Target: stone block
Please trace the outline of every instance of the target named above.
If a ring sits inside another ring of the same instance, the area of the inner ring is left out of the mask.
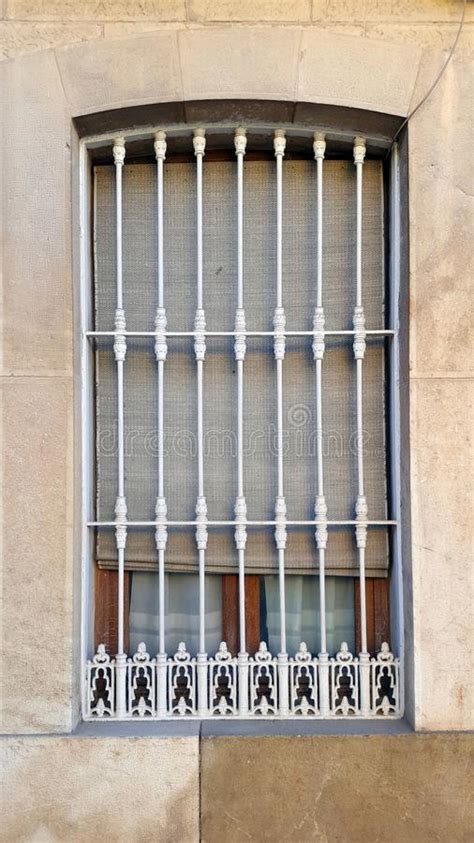
[[[60,21],[76,20],[99,21],[122,21],[145,20],[169,21],[184,20],[186,16],[185,0],[122,0],[70,0],[7,0],[6,18],[23,20]]]
[[[185,27],[185,22],[165,23],[161,23],[158,21],[144,21],[122,22],[106,22],[103,24],[104,36],[106,39],[110,39],[128,36],[133,36],[154,31],[165,32],[181,29]]]
[[[398,23],[404,21],[426,21],[431,23],[437,21],[459,21],[462,11],[462,3],[457,0],[412,0],[326,0],[315,0],[313,7],[313,16],[316,20],[321,11],[324,2],[326,6],[325,13],[328,20],[348,20],[368,22],[375,21],[385,21],[391,23]],[[467,19],[472,18],[472,11],[467,8],[466,13]]]
[[[311,18],[311,0],[285,0],[285,2],[275,2],[275,0],[241,0],[237,3],[232,0],[190,0],[188,7],[189,20],[205,22],[250,21],[261,22],[265,21],[276,22],[308,22]]]
[[[140,104],[167,102],[182,98],[176,32],[168,30],[124,39],[106,40],[96,44],[92,43],[62,48],[57,51],[58,62],[65,91],[73,116]]]
[[[147,843],[154,840],[163,843],[199,843],[199,738],[149,738],[109,738],[53,737],[4,739],[2,743],[3,801],[1,840],[10,843],[18,841],[71,841],[85,843],[98,839],[119,843]]]
[[[102,27],[98,25],[86,24],[71,25],[69,24],[4,21],[0,23],[0,59],[12,58],[24,54],[80,41],[85,41],[102,36]]]
[[[291,100],[295,99],[300,34],[299,30],[281,27],[276,28],[251,27],[234,29],[230,38],[228,29],[218,28],[186,31],[179,33],[180,52],[184,94],[184,100],[209,99],[230,99],[247,98]]]
[[[302,37],[297,99],[303,101],[327,103],[403,115],[407,113],[416,80],[420,51],[416,46],[379,41],[305,29]]]
[[[440,68],[444,62],[455,38],[458,30],[458,24],[454,22],[450,23],[446,22],[388,22],[381,23],[366,23],[365,30],[367,37],[380,40],[399,41],[406,43],[412,43],[419,46],[423,50],[420,71],[422,71],[424,62],[429,63],[428,73],[433,73],[433,67]],[[463,29],[463,37],[471,31],[473,24],[465,22]],[[426,86],[425,78],[422,83]]]
[[[472,684],[469,674],[473,656],[472,626],[474,599],[472,568],[473,433],[472,426],[474,395],[473,383],[462,379],[432,379],[426,378],[413,381],[410,392],[411,439],[412,564],[415,698],[415,726],[419,729],[469,729],[474,727],[474,698]]]
[[[416,736],[412,734],[388,736],[350,736],[211,738],[202,740],[201,779],[202,843],[253,841],[341,841],[353,843],[381,840],[392,840],[407,843],[430,843],[434,840],[468,843],[474,820],[471,795],[472,775],[470,769],[473,741],[470,735]]]
[[[468,117],[469,105],[473,101],[471,68],[473,51],[471,40],[467,31],[459,41],[456,53],[439,83],[428,100],[413,117],[409,125],[409,200],[411,233],[410,240],[410,297],[411,369],[414,376],[465,376],[473,371],[472,312],[472,281],[474,270],[472,247],[472,223],[474,204],[474,181],[471,164],[472,158],[471,122]],[[423,80],[412,103],[412,108],[429,88],[447,54],[428,50],[422,66]]]
[[[72,372],[72,330],[71,235],[70,150],[71,128],[61,83],[53,53],[46,51],[2,63],[3,159],[3,365],[5,373],[65,374]]]
[[[3,722],[0,731],[25,733],[34,732],[65,731],[72,727],[72,703],[73,593],[73,445],[72,432],[73,402],[71,381],[61,377],[4,378],[0,381],[2,397],[3,505],[3,597],[2,632],[3,676],[2,680]]]

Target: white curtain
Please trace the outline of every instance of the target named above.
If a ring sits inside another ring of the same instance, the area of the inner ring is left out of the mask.
[[[287,648],[290,655],[297,651],[303,640],[311,652],[316,655],[320,649],[319,581],[317,576],[291,576],[286,578],[286,622]],[[354,587],[352,578],[340,577],[326,577],[326,606],[327,640],[328,652],[334,654],[339,649],[342,641],[346,641],[352,652],[354,645]],[[279,582],[277,576],[264,576],[266,605],[267,641],[271,653],[279,653]]]
[[[198,576],[193,574],[174,574],[165,574],[166,649],[170,656],[175,653],[180,642],[185,642],[188,651],[194,656],[198,650],[199,610],[199,597]],[[133,572],[132,583],[130,613],[130,646],[134,652],[140,642],[144,641],[150,654],[155,655],[159,648],[158,632],[159,628],[158,590],[158,578],[156,574],[147,572]],[[222,639],[222,584],[220,576],[207,576],[206,581],[205,599],[206,603],[206,644],[208,653],[213,655],[217,650]]]
[[[195,655],[198,649],[199,606],[198,601],[198,576],[193,574],[165,574],[166,646],[169,656],[175,652],[180,641],[184,641],[190,654]],[[316,654],[320,648],[319,582],[317,577],[294,575],[286,579],[286,606],[288,651],[291,656],[298,650],[301,640],[305,642],[312,653]],[[155,573],[133,571],[130,614],[130,644],[133,652],[140,641],[145,641],[149,652],[153,655],[158,651],[158,579]],[[353,653],[354,641],[354,587],[352,578],[338,577],[326,577],[326,608],[328,649],[331,654],[338,650],[342,641],[346,641]],[[279,597],[277,576],[266,576],[262,578],[261,613],[261,635],[274,655],[279,652]],[[216,652],[222,637],[222,578],[217,575],[208,575],[206,579],[206,650],[211,656]]]

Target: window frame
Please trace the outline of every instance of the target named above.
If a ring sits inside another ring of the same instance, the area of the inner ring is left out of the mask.
[[[81,459],[81,660],[83,665],[93,649],[95,605],[93,535],[86,524],[93,519],[95,507],[94,461],[95,445],[94,422],[94,354],[85,332],[92,321],[92,249],[91,245],[92,189],[92,173],[91,152],[112,143],[117,131],[96,134],[79,140],[80,265],[80,301]],[[395,331],[388,347],[388,365],[389,387],[388,391],[389,501],[388,517],[398,522],[391,530],[390,622],[392,647],[400,658],[402,666],[400,677],[401,709],[403,713],[404,685],[403,665],[404,649],[404,622],[402,568],[402,517],[400,491],[401,487],[400,406],[400,260],[401,225],[400,190],[400,157],[398,143],[389,148],[388,177],[384,181],[388,189],[388,200],[385,204],[387,213],[387,262],[388,324]],[[155,128],[145,127],[124,129],[127,138],[153,135]],[[190,133],[192,128],[180,123],[167,126],[166,131]],[[328,135],[346,142],[349,136],[347,131],[338,132],[331,129]],[[256,121],[246,121],[251,128],[260,127],[266,131],[274,128]],[[365,134],[366,144],[381,144],[378,137]],[[296,129],[295,125],[282,123],[280,127],[290,132]],[[200,122],[204,128],[215,128],[216,124]],[[312,135],[312,128],[304,127],[300,131]],[[218,127],[229,128],[219,121]],[[232,120],[232,128],[238,124]]]

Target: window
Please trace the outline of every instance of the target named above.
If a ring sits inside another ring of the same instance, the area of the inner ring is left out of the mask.
[[[342,145],[306,130],[241,129],[179,129],[110,140],[98,160],[91,159],[93,210],[92,298],[86,313],[84,357],[89,374],[89,421],[93,420],[95,448],[89,466],[95,513],[86,520],[95,582],[95,654],[86,664],[84,714],[85,718],[251,716],[400,716],[400,662],[389,649],[389,580],[395,520],[389,487],[387,398],[395,328],[389,325],[385,275],[384,166],[361,137]]]

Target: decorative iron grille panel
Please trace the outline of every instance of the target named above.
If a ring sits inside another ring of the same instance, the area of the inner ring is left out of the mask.
[[[205,166],[206,133],[196,128],[192,140],[195,163],[166,163],[167,134],[157,131],[154,142],[155,163],[126,164],[126,139],[114,139],[114,166],[96,167],[94,206],[95,329],[86,334],[95,345],[97,442],[97,520],[88,524],[98,532],[97,564],[118,569],[118,652],[113,658],[102,646],[86,667],[84,715],[85,719],[208,716],[401,716],[400,663],[385,643],[373,659],[367,649],[365,575],[385,575],[389,564],[386,467],[385,423],[385,348],[395,331],[385,328],[382,163],[365,160],[365,140],[355,137],[352,162],[326,159],[326,140],[320,132],[313,135],[313,160],[288,160],[285,131],[273,132],[274,159],[244,162],[248,139],[244,129],[234,132],[235,161],[214,161]],[[143,642],[129,659],[124,648],[124,570],[158,570],[159,650],[154,658]],[[198,571],[199,593],[199,651],[193,657],[182,642],[172,658],[166,653],[165,571]],[[334,658],[327,652],[325,582],[328,573],[356,575],[360,578],[361,653],[354,658],[343,641]],[[245,573],[278,573],[280,640],[279,654],[270,654],[264,642],[252,658],[246,648]],[[233,657],[224,641],[214,656],[206,652],[205,577],[215,572],[236,572],[239,579],[239,655]],[[316,573],[319,578],[320,653],[314,657],[303,642],[294,657],[287,654],[285,579],[293,573]]]

